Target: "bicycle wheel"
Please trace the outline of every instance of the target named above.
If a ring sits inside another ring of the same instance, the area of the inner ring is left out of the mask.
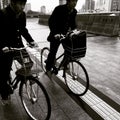
[[[46,64],[47,63],[45,63],[48,56],[50,50],[48,49],[50,48],[44,47],[41,52],[41,66],[44,72],[46,72],[46,67],[45,69]]]
[[[71,60],[67,66],[68,67],[65,71],[65,81],[67,86],[72,93],[76,95],[80,96],[84,95],[87,91],[89,87],[89,79],[88,74],[85,68],[80,62],[73,60],[72,61]]]
[[[34,120],[48,120],[50,118],[51,112],[51,106],[49,97],[44,87],[38,80],[33,77],[27,77],[25,81],[26,82],[21,82],[20,89],[20,96],[22,104],[25,110],[31,119],[32,118]]]

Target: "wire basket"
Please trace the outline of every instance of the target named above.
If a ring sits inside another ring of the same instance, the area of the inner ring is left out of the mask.
[[[40,58],[41,60],[40,51],[31,51],[33,52],[29,52],[29,54],[33,62],[33,65],[31,69],[31,73],[34,74],[39,74],[41,71],[42,73]]]
[[[19,75],[26,76],[33,75],[33,74],[38,76],[38,75],[42,70],[40,68],[40,62],[39,59],[40,61],[40,56],[37,58],[35,57],[41,54],[37,52],[31,52],[33,53],[29,52],[25,53],[23,51],[19,51],[19,55],[18,53],[14,58],[14,63],[16,70],[16,74]]]

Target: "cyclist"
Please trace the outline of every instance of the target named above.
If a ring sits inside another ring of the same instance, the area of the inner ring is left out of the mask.
[[[75,17],[76,19],[77,10],[75,8],[76,5],[78,0],[66,0],[66,4],[57,6],[54,10],[50,17],[48,22],[50,30],[50,33],[47,39],[50,43],[50,52],[47,59],[46,64],[46,71],[48,72],[46,72],[49,77],[50,77],[51,73],[50,72],[52,67],[54,63],[54,61],[58,48],[60,44],[60,40],[59,42],[60,36],[61,34],[66,35],[68,32],[69,31],[76,29],[77,25],[76,27],[76,22]]]
[[[10,87],[7,83],[10,78],[10,72],[12,64],[13,56],[13,54],[9,53],[4,53],[7,52],[9,49],[9,47],[15,47],[17,48],[24,47],[24,45],[22,41],[22,37],[24,37],[28,43],[32,45],[33,46],[37,46],[33,39],[29,33],[26,27],[26,17],[24,12],[23,11],[24,8],[27,1],[28,0],[10,0],[10,4],[7,7],[0,11],[0,32],[1,36],[0,41],[0,65],[2,69],[0,71],[1,78],[0,81],[0,93],[3,101],[4,101],[8,100],[9,96],[11,91],[10,92]],[[25,54],[28,55],[27,51],[24,51]],[[31,66],[30,67],[32,66],[32,61],[29,62],[31,62]]]

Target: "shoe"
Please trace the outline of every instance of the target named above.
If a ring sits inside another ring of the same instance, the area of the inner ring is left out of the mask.
[[[9,94],[8,96],[4,97],[1,99],[2,105],[9,105],[11,97],[10,96]]]

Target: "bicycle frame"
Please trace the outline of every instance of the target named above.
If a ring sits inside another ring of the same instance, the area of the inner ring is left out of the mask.
[[[13,80],[11,76],[11,78],[9,82],[9,83],[11,86],[13,90],[15,90],[20,82],[24,82],[26,78],[27,74],[27,68],[26,63],[28,62],[29,63],[29,56],[25,56],[25,58],[22,52],[22,50],[25,50],[27,48],[15,48],[11,50],[10,51],[10,52],[14,52],[15,51],[16,52],[17,50],[17,54],[21,55],[20,56],[16,55],[18,56],[15,55],[13,58],[13,64],[16,69],[13,73],[15,73],[15,77]],[[18,73],[17,73],[20,69],[21,71]],[[20,72],[24,72],[21,74],[20,76]],[[32,74],[29,74],[30,77]],[[27,57],[28,59],[26,59]],[[17,64],[16,62],[17,60]],[[21,64],[20,62],[21,60]]]
[[[65,53],[62,53],[62,54],[58,56],[55,60],[55,61],[52,72],[53,73],[56,75],[58,74],[58,71],[62,68],[60,67],[64,67],[63,70],[63,77],[65,77],[65,72],[67,65],[63,66],[64,62],[65,61],[61,61],[59,64],[58,60],[62,57],[64,57]],[[54,65],[57,64],[57,67]],[[62,60],[63,60],[63,59],[62,58]]]
[[[62,53],[62,54],[58,56],[55,60],[55,63],[59,64],[58,63],[57,61],[63,56],[64,56],[64,53]],[[62,64],[60,61],[60,64],[58,66],[58,70],[61,68]]]

